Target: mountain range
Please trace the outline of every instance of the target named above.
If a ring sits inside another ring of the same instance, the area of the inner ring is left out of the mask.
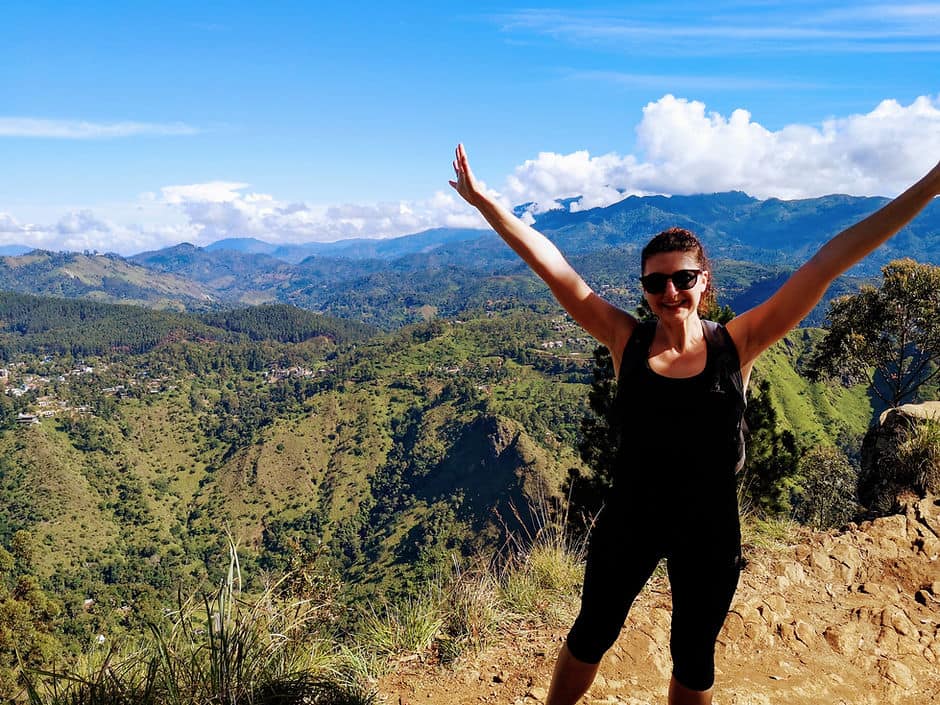
[[[489,301],[551,301],[547,290],[493,231],[439,228],[396,238],[280,245],[253,238],[230,238],[201,247],[186,243],[127,257],[111,254],[33,252],[0,257],[0,288],[24,293],[62,296],[194,311],[278,302],[391,328],[442,313],[452,315]],[[639,251],[653,234],[674,225],[688,228],[699,235],[711,255],[723,302],[740,311],[753,305],[833,235],[885,204],[888,199],[837,195],[793,201],[758,200],[738,191],[705,195],[630,197],[607,207],[574,212],[565,207],[535,215],[534,226],[551,238],[590,284],[623,307],[633,308],[639,300]],[[850,291],[876,276],[879,268],[892,259],[903,257],[940,263],[940,207],[935,202],[907,227],[843,278],[832,292]],[[824,307],[810,316],[810,323],[822,320]]]

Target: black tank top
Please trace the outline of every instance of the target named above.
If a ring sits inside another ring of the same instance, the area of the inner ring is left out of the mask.
[[[702,323],[706,333],[707,357],[704,369],[697,375],[686,378],[671,378],[656,374],[648,364],[649,348],[655,333],[655,322],[638,325],[624,350],[616,404],[621,422],[621,438],[614,487],[642,499],[651,491],[658,497],[664,492],[676,498],[692,501],[717,491],[726,492],[735,485],[735,473],[743,459],[741,431],[744,406],[744,397],[737,352],[731,339],[723,327],[707,321]]]

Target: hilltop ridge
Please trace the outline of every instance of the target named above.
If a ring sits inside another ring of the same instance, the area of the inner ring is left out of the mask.
[[[938,702],[940,687],[940,498],[930,497],[908,504],[904,513],[829,532],[796,531],[794,541],[775,546],[746,546],[747,565],[717,646],[716,702],[731,705],[817,705],[824,702],[843,705],[909,705]],[[522,705],[544,702],[553,660],[569,625],[517,624],[507,628],[501,643],[453,668],[436,666],[431,658],[406,657],[378,688],[387,701],[411,705],[418,703],[512,703]],[[671,598],[666,577],[654,577],[638,598],[616,645],[606,656],[596,682],[582,702],[598,705],[649,705],[664,702],[671,666],[668,647]]]

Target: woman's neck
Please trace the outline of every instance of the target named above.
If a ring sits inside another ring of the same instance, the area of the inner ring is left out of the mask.
[[[657,326],[659,331],[658,335],[664,347],[672,349],[681,354],[698,343],[704,335],[701,318],[694,312],[682,321],[667,322],[660,318]]]

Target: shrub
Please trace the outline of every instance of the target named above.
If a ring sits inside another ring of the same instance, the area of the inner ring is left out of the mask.
[[[375,699],[374,691],[364,683],[357,662],[349,653],[334,648],[330,633],[319,626],[323,604],[309,600],[291,600],[278,597],[278,583],[252,601],[241,596],[241,578],[235,546],[231,545],[229,574],[213,594],[180,602],[176,611],[168,615],[170,626],[151,624],[150,633],[128,650],[93,653],[72,672],[33,670],[23,674],[30,705],[201,705],[208,702],[229,705],[289,705],[314,702],[326,705],[371,705]]]
[[[913,480],[915,490],[922,495],[928,492],[940,495],[940,421],[935,418],[928,418],[917,421],[913,421],[905,439],[897,446],[898,463],[905,467],[907,473]]]
[[[803,454],[798,463],[798,471],[801,478],[795,506],[795,517],[798,521],[820,529],[837,528],[843,526],[855,516],[859,510],[857,499],[857,473],[843,453],[834,447],[818,444]]]

